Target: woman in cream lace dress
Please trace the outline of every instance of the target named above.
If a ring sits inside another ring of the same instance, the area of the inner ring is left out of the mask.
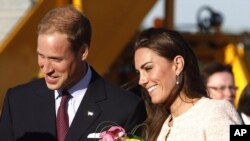
[[[135,47],[135,52],[134,56],[135,68],[139,76],[139,83],[142,87],[144,91],[144,98],[146,103],[148,115],[146,122],[148,126],[147,130],[145,130],[145,134],[148,134],[148,141],[225,141],[229,141],[230,134],[229,130],[231,125],[236,124],[242,124],[242,122],[233,106],[230,102],[223,100],[217,100],[208,98],[206,89],[200,78],[199,68],[196,57],[191,48],[184,39],[178,32],[161,28],[152,28],[144,31],[139,34],[136,40]]]

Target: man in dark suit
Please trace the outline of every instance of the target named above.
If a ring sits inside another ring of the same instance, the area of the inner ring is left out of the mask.
[[[127,132],[131,131],[133,127],[143,122],[146,117],[146,113],[143,101],[134,94],[109,83],[100,76],[95,71],[86,61],[89,49],[91,37],[91,28],[89,20],[81,13],[71,6],[66,7],[57,8],[48,12],[42,20],[38,27],[38,42],[37,46],[38,60],[38,64],[45,78],[43,78],[24,84],[9,89],[5,97],[4,104],[0,121],[0,141],[12,141],[16,140],[21,141],[25,140],[36,141],[65,141],[89,141],[92,133],[99,132],[112,122],[125,128]],[[63,133],[58,133],[59,129],[58,124],[58,115],[62,98],[65,94],[62,93],[67,90],[69,98],[67,101],[66,112],[67,126],[69,126],[61,139],[57,136]],[[107,123],[106,125],[101,123]]]

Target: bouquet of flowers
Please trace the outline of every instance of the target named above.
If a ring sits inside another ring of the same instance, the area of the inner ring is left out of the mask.
[[[144,124],[140,124],[133,128],[133,129],[130,133],[126,133],[125,129],[122,127],[110,121],[107,121],[102,123],[97,127],[98,129],[100,125],[101,127],[101,124],[104,124],[108,122],[112,124],[107,126],[106,126],[103,128],[102,129],[99,135],[98,134],[99,141],[147,141],[141,137],[135,135],[136,130],[140,127],[145,126],[147,127],[147,125],[143,123]]]

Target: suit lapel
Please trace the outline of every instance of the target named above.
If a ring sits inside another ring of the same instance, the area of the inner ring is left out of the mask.
[[[104,87],[102,78],[94,71],[92,69],[92,76],[91,81],[89,85],[85,95],[82,101],[76,114],[68,132],[68,134],[66,138],[66,141],[76,141],[80,140],[81,137],[88,132],[89,132],[88,129],[100,115],[101,114],[101,110],[97,103],[98,102],[106,98],[106,92]]]
[[[43,78],[41,82],[36,90],[37,90],[35,96],[36,100],[33,100],[38,102],[37,107],[32,107],[35,108],[36,114],[34,114],[34,116],[36,115],[39,120],[39,125],[42,125],[48,132],[54,136],[56,136],[56,129],[55,124],[56,126],[55,120],[56,122],[55,107],[54,93],[53,91],[48,89],[44,80]]]

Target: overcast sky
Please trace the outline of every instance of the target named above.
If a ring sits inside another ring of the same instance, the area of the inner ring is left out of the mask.
[[[174,24],[177,28],[185,30],[190,30],[192,31],[196,29],[197,21],[197,17],[198,9],[202,7],[203,6],[209,6],[215,11],[219,12],[223,17],[222,31],[224,32],[231,33],[240,33],[244,31],[250,31],[250,0],[175,0],[175,9]],[[146,18],[144,20],[142,27],[149,27],[153,25],[153,19],[157,17],[159,17],[163,18],[164,16],[164,1],[166,0],[158,0],[158,1]]]

